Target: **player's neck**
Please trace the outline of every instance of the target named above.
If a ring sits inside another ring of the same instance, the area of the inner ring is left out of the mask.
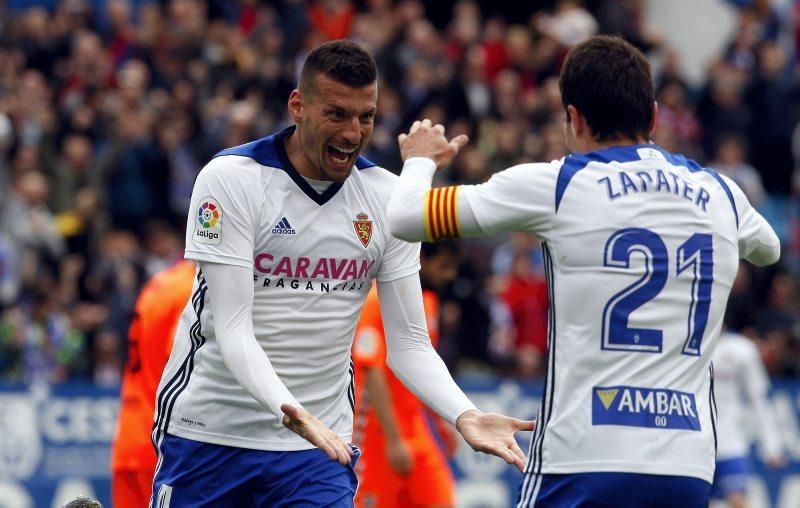
[[[634,138],[627,138],[621,137],[610,140],[606,140],[601,142],[596,140],[592,137],[586,137],[578,138],[576,141],[575,152],[580,153],[586,153],[593,152],[613,147],[627,146],[645,144],[651,143],[651,141],[645,138],[640,137]]]
[[[296,130],[286,137],[284,141],[285,150],[288,158],[295,170],[304,178],[316,180],[325,180],[320,171],[311,161],[307,156],[302,148],[300,138]]]

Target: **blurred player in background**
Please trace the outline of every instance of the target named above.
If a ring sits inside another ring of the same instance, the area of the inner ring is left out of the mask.
[[[418,121],[399,140],[405,167],[387,210],[391,232],[407,240],[484,235],[512,229],[533,232],[542,242],[550,300],[548,366],[543,397],[517,506],[707,507],[715,463],[716,434],[710,359],[722,326],[725,306],[741,257],[761,266],[777,262],[781,244],[772,228],[753,208],[735,182],[648,142],[657,114],[649,65],[642,53],[618,37],[595,36],[571,49],[561,71],[560,88],[565,114],[564,133],[571,155],[552,163],[524,164],[496,173],[485,185],[430,188],[435,170],[447,164],[466,140],[459,136],[448,143],[442,126]]]
[[[150,436],[152,430],[156,389],[171,350],[173,338],[181,313],[188,302],[195,274],[195,265],[190,261],[180,261],[172,267],[153,276],[144,287],[136,303],[128,337],[128,355],[122,382],[120,411],[111,454],[113,506],[117,508],[140,508],[147,505],[151,493],[153,477],[156,465],[156,456]]]
[[[776,417],[768,398],[769,380],[756,345],[748,337],[726,330],[722,334],[712,357],[714,377],[714,392],[718,410],[718,423],[717,428],[718,442],[716,468],[712,490],[712,498],[725,500],[730,508],[746,508],[747,487],[751,470],[750,450],[752,431],[758,436],[762,454],[768,466],[775,468],[784,465],[781,439]]]
[[[303,65],[298,86],[289,97],[288,108],[295,125],[259,140],[222,151],[200,172],[194,186],[186,234],[186,256],[200,265],[190,304],[182,314],[171,355],[159,386],[153,439],[160,453],[151,497],[153,506],[352,506],[357,483],[353,467],[359,451],[351,447],[354,395],[351,349],[357,318],[375,278],[387,337],[389,366],[427,405],[451,422],[475,449],[495,454],[522,469],[525,457],[513,438],[516,430],[533,429],[533,423],[478,411],[454,382],[427,337],[419,276],[419,245],[393,239],[386,226],[385,207],[398,177],[359,156],[372,132],[377,103],[377,69],[371,57],[351,41],[331,41],[311,50]]]
[[[394,375],[386,364],[386,344],[377,291],[373,288],[367,297],[355,335],[353,353],[356,370],[356,410],[354,426],[354,441],[361,449],[363,454],[356,468],[360,483],[356,499],[356,506],[364,508],[417,507],[454,507],[455,483],[446,458],[429,426],[426,408]],[[422,244],[420,274],[428,331],[434,348],[438,342],[439,300],[437,292],[456,277],[459,259],[457,244],[444,242]],[[455,451],[456,441],[451,426],[437,417],[433,418],[450,455]]]

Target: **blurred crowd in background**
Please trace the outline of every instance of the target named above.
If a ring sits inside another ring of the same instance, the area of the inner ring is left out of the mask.
[[[706,82],[692,87],[680,73],[680,61],[657,31],[645,25],[643,0],[507,2],[391,0],[239,1],[216,0],[108,1],[56,0],[22,8],[0,0],[0,185],[4,201],[0,218],[0,380],[14,382],[82,380],[109,387],[119,383],[125,359],[126,334],[137,292],[150,275],[181,258],[189,197],[196,174],[216,151],[261,137],[289,124],[285,106],[307,51],[328,39],[349,38],[363,45],[376,59],[380,72],[379,110],[371,143],[364,155],[393,172],[401,170],[396,135],[422,116],[447,125],[448,134],[469,133],[471,142],[439,177],[443,183],[481,183],[498,171],[518,163],[559,159],[567,153],[562,137],[563,114],[557,76],[567,49],[594,33],[622,34],[660,64],[654,76],[660,113],[653,140],[668,150],[681,152],[733,178],[777,229],[785,247],[781,265],[768,271],[743,267],[731,297],[728,325],[756,340],[772,376],[800,376],[800,310],[798,296],[800,231],[794,174],[800,158],[798,52],[800,33],[794,22],[800,7],[777,12],[768,1],[728,1],[737,12],[739,26],[721,54],[709,64]],[[535,378],[543,375],[547,320],[547,291],[537,239],[522,233],[462,242],[460,276],[443,297],[440,353],[457,373],[480,372]]]

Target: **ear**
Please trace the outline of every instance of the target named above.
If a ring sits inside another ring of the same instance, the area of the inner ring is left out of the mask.
[[[654,101],[653,106],[653,112],[651,121],[649,127],[649,133],[651,137],[657,127],[658,123],[657,118],[658,120],[658,105],[657,101]]]
[[[304,101],[301,93],[299,89],[294,89],[291,93],[288,102],[288,110],[291,117],[294,123],[298,123],[302,120],[304,112]]]
[[[579,111],[572,105],[568,105],[566,109],[569,121],[568,122],[576,138],[580,136],[585,132],[588,127],[586,123],[585,119]]]

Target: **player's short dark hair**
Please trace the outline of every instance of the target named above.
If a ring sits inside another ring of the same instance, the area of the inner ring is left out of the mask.
[[[596,140],[601,142],[622,138],[635,139],[641,137],[648,138],[653,116],[655,98],[649,63],[641,52],[618,36],[601,35],[592,37],[574,47],[568,54],[560,75],[559,87],[564,108],[572,104],[585,118]]]
[[[305,94],[313,94],[315,90],[315,77],[321,73],[338,82],[353,88],[361,88],[376,82],[377,78],[377,69],[374,59],[358,45],[346,40],[333,40],[320,45],[310,52],[303,65],[300,76],[299,89]]]

